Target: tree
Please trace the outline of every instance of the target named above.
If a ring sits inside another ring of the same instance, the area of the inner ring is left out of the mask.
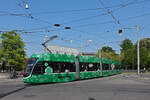
[[[116,52],[111,48],[113,47],[105,46],[104,47],[103,46],[101,50],[104,52]]]
[[[134,69],[135,67],[136,54],[135,56],[136,52],[135,54],[135,48],[131,48],[129,49],[128,49],[125,51],[121,53],[122,59],[121,58],[122,67],[125,69]]]
[[[120,45],[122,49],[121,50],[122,62],[121,60],[124,69],[137,69],[137,43],[136,43],[133,45],[132,41],[128,39],[124,39],[126,40],[123,40],[122,44]],[[143,68],[150,69],[150,51],[149,53],[150,49],[149,47],[150,45],[150,38],[143,38],[145,39],[141,39],[140,42],[140,69],[145,69]]]
[[[113,60],[120,61],[120,57],[119,54],[115,53],[115,50],[111,49],[113,48],[108,46],[103,46],[105,47],[102,47],[102,49],[98,51],[97,55],[96,53],[97,58],[98,56],[101,52],[101,56],[105,58],[112,59]]]
[[[150,70],[150,38],[144,38],[140,40],[140,67],[141,69],[145,68],[149,70]],[[137,50],[137,41],[134,46]],[[137,54],[137,51],[136,52]]]
[[[140,63],[141,61],[140,65],[141,69],[146,68],[148,68],[147,64],[148,62],[148,54],[149,54],[146,48],[142,47],[141,49],[140,47]]]
[[[141,49],[140,47],[140,69],[145,69],[143,68],[150,69],[150,64],[149,66],[150,62],[149,64],[150,60],[150,54],[146,48],[142,47]],[[135,59],[135,67],[133,68],[137,69],[137,50],[136,48],[134,53]]]
[[[22,40],[19,34],[18,34],[14,31],[9,31],[11,32],[2,33],[1,37],[2,41],[2,47],[0,51],[0,55],[5,59],[6,59],[8,67],[10,65],[14,65],[16,69],[17,70],[21,70],[24,65],[25,67],[25,63],[26,59],[25,58],[26,54],[24,50],[25,44]]]
[[[133,44],[131,40],[129,39],[124,39],[120,46],[121,48],[121,54],[122,58],[121,56],[122,60],[121,58],[122,65],[124,69],[134,69],[135,62],[134,64],[135,60],[135,54],[134,56],[135,49]]]
[[[0,68],[1,70],[1,66],[2,62],[1,64],[2,60],[2,56],[1,53],[2,55],[1,48],[1,42],[0,45],[0,61],[1,65],[0,63]]]
[[[146,65],[146,69],[150,71],[150,53],[149,53],[146,59],[146,63],[147,61]]]
[[[140,40],[140,48],[142,48],[142,47],[148,50],[149,52],[150,50],[150,38],[144,38]]]
[[[131,40],[127,38],[128,39],[124,39],[120,46],[122,48],[121,51],[122,52],[123,52],[129,49],[133,48],[133,44]]]

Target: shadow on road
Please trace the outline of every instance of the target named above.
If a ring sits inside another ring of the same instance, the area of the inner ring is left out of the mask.
[[[96,100],[96,99],[91,97],[87,100]]]
[[[26,86],[23,87],[18,89],[17,89],[7,93],[1,93],[0,95],[0,99],[1,99],[7,96],[17,92],[22,90],[26,88]]]

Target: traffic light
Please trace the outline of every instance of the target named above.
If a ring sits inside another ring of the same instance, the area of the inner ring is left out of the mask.
[[[59,24],[54,24],[54,26],[59,27],[61,25]]]
[[[122,35],[123,32],[122,29],[119,29],[118,31],[119,35]]]
[[[71,27],[65,27],[65,29],[71,29]]]

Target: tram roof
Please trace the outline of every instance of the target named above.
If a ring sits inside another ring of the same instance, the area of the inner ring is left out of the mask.
[[[47,61],[62,62],[75,62],[75,56],[74,55],[62,54],[47,53],[43,54],[34,54],[30,57],[33,58],[31,57],[35,58],[39,58],[39,61]],[[79,56],[79,62],[87,63],[91,62],[89,63],[100,63],[100,58],[99,57],[85,56]],[[113,63],[117,65],[120,65],[121,63],[117,61],[105,58],[102,57],[102,63],[106,63],[111,64]]]

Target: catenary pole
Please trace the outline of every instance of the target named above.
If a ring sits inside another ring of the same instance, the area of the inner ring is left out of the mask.
[[[140,47],[139,42],[140,42],[139,39],[140,26],[138,24],[137,26],[137,64],[138,76],[140,73],[140,54],[139,45]]]

